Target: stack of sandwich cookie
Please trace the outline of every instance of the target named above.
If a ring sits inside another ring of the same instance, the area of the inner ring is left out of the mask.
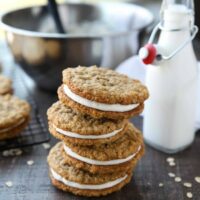
[[[142,156],[144,152],[144,146],[141,132],[134,127],[128,120],[129,117],[134,116],[142,112],[144,106],[144,102],[148,97],[148,90],[139,81],[130,79],[126,76],[117,73],[110,70],[94,67],[79,67],[73,69],[69,68],[63,71],[63,84],[58,90],[59,101],[52,105],[47,112],[49,125],[49,130],[51,134],[62,141],[55,146],[50,152],[48,157],[48,161],[50,169],[50,175],[53,185],[65,191],[68,191],[78,195],[87,196],[98,196],[105,195],[118,190],[125,185],[131,180],[132,172],[138,161]]]
[[[14,96],[12,96],[13,90],[12,85],[12,81],[8,78],[2,75],[0,75],[0,140],[13,139],[11,138],[17,137],[20,133],[26,126],[28,124],[30,112],[30,105],[25,101],[21,100],[18,98]]]
[[[29,120],[30,111],[30,107],[28,103],[25,101],[19,99],[19,98],[9,95],[3,95],[5,96],[0,96],[0,140],[9,139],[13,138],[20,134],[20,133],[26,126]]]

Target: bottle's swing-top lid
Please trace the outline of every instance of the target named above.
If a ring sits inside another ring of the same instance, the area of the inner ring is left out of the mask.
[[[193,0],[163,0],[161,8],[160,22],[154,29],[147,44],[142,48],[141,48],[139,52],[139,56],[145,65],[151,64],[155,61],[168,60],[172,58],[175,55],[189,43],[195,36],[198,30],[198,29],[194,24],[194,4]],[[168,31],[176,31],[187,30],[191,32],[192,33],[191,37],[186,40],[183,44],[177,47],[173,52],[168,55],[163,55],[159,53],[159,48],[155,43],[154,45],[154,40],[156,35],[159,30]]]

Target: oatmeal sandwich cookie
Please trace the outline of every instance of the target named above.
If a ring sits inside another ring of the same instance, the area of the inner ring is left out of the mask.
[[[126,132],[128,123],[127,119],[121,120],[103,119],[96,119],[84,114],[78,113],[74,111],[69,107],[65,105],[58,101],[51,106],[48,110],[47,113],[49,124],[49,130],[51,134],[57,138],[66,142],[75,144],[84,145],[96,145],[106,143],[113,142],[122,136]]]
[[[12,81],[8,78],[2,75],[0,75],[0,95],[12,94],[13,90],[12,87]]]
[[[90,115],[95,118],[100,118],[104,117],[113,119],[124,118],[129,118],[136,115],[140,114],[143,110],[144,106],[144,102],[149,96],[147,89],[140,81],[131,79],[124,75],[118,73],[114,71],[102,68],[97,68],[96,66],[88,67],[80,67],[75,68],[68,68],[63,71],[63,84],[58,90],[58,95],[60,100],[65,104],[80,112]]]
[[[131,180],[132,170],[126,171],[119,173],[111,173],[102,175],[98,174],[91,174],[82,170],[74,168],[74,167],[65,163],[65,158],[62,152],[62,143],[60,142],[53,147],[50,152],[47,160],[49,165],[50,177],[53,185],[62,190],[70,192],[77,195],[86,196],[103,196],[119,190]]]
[[[80,169],[87,171],[91,173],[102,173],[100,174],[125,171],[131,168],[133,168],[144,153],[144,148],[143,139],[140,132],[130,123],[128,125],[128,129],[124,135],[117,140],[111,143],[102,144],[97,146],[96,145],[90,146],[82,146],[73,144],[69,142],[65,142],[63,146],[63,153],[65,158],[65,162],[74,167]]]
[[[5,96],[0,96],[0,140],[6,139],[10,139],[17,136],[26,126],[29,120],[30,108],[29,104],[26,102],[16,97],[9,95],[3,95]]]

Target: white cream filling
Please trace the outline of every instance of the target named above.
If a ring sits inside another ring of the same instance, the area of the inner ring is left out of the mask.
[[[107,182],[103,184],[94,185],[86,184],[81,184],[76,182],[70,181],[62,177],[58,174],[51,168],[51,170],[50,168],[53,178],[61,182],[66,185],[71,187],[80,189],[95,190],[100,190],[113,187],[114,186],[118,184],[126,179],[128,175],[125,175],[124,177],[116,179],[117,180]]]
[[[101,161],[88,158],[81,156],[74,152],[68,147],[64,144],[64,149],[67,154],[72,157],[89,164],[98,165],[114,165],[126,162],[130,160],[140,151],[141,147],[140,145],[137,150],[134,154],[133,154],[127,157],[128,158],[120,159],[105,161]]]
[[[53,126],[57,132],[66,136],[75,138],[84,139],[102,139],[109,138],[113,136],[114,136],[121,131],[122,131],[123,128],[119,129],[109,133],[100,135],[83,135],[76,133],[64,130],[57,128],[54,124]]]
[[[22,124],[25,120],[26,119],[21,119],[20,121],[13,126],[11,126],[7,128],[1,129],[0,132],[1,133],[9,131],[17,127]]]
[[[129,111],[137,107],[138,107],[139,104],[131,104],[127,105],[117,104],[109,104],[101,103],[89,100],[78,95],[72,92],[66,84],[64,84],[64,93],[74,101],[82,105],[92,108],[104,111],[120,112],[124,112]]]

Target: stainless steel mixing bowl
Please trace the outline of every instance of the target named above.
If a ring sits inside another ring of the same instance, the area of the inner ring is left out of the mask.
[[[147,28],[153,21],[153,16],[149,11],[141,7],[132,4],[118,3],[104,3],[92,4],[69,3],[59,5],[59,11],[61,16],[61,20],[66,31],[66,34],[56,33],[56,28],[46,6],[32,7],[8,12],[2,15],[1,20],[1,25],[5,31],[8,44],[16,62],[19,63],[26,73],[31,76],[39,87],[50,90],[56,90],[61,82],[61,73],[64,68],[82,65],[88,66],[93,65],[103,66],[113,68],[126,59],[136,53]],[[73,34],[73,28],[75,31]]]

